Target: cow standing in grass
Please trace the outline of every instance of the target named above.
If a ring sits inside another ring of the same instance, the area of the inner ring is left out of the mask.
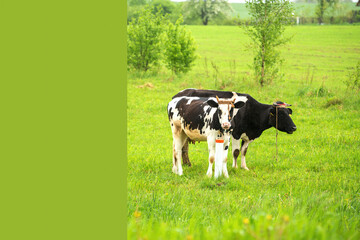
[[[262,132],[272,127],[277,127],[278,130],[291,134],[296,131],[296,127],[291,118],[292,110],[288,108],[288,104],[279,101],[271,105],[260,103],[249,95],[227,91],[206,90],[192,89],[185,89],[174,96],[173,99],[184,96],[199,97],[203,97],[207,98],[217,96],[224,98],[228,98],[235,95],[248,98],[248,99],[244,107],[235,112],[233,118],[232,145],[233,167],[237,169],[237,159],[241,152],[241,167],[248,170],[245,159],[247,151],[248,145],[262,134]],[[182,151],[184,164],[191,165],[188,155],[188,143],[186,142],[183,147]],[[242,140],[240,148],[240,139]],[[277,124],[276,121],[276,114],[277,116]]]
[[[241,97],[231,96],[232,99],[205,98],[193,97],[184,97],[174,98],[168,105],[168,109],[167,110],[173,136],[173,166],[172,170],[175,174],[182,175],[183,173],[181,162],[182,151],[183,145],[189,141],[207,141],[209,152],[209,165],[207,173],[207,176],[212,177],[212,168],[215,158],[215,141],[217,137],[224,137],[224,146],[223,173],[226,178],[228,174],[226,166],[227,159],[228,145],[230,140],[231,120],[234,110],[244,106],[247,99],[246,97]]]

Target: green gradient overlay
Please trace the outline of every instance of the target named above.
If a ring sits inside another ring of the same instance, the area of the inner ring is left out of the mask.
[[[0,239],[126,239],[126,176],[127,172],[126,151],[126,1],[63,1],[59,2],[37,1],[1,2],[1,33],[3,42],[1,46],[1,84],[0,88],[1,112],[0,174],[2,203],[0,213],[2,221],[0,229]]]

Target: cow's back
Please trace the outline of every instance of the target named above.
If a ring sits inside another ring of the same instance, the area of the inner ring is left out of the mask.
[[[240,111],[244,113],[255,107],[257,105],[261,105],[261,104],[248,94],[239,93],[235,92],[227,91],[209,90],[195,89],[189,88],[191,89],[186,89],[181,91],[172,97],[174,100],[174,98],[187,96],[191,97],[195,97],[206,98],[219,96],[217,97],[222,98],[231,98],[234,96],[234,92],[237,96],[244,96],[248,99],[244,107],[239,109]],[[201,100],[205,101],[205,98]]]
[[[207,98],[210,97],[214,97],[218,96],[220,98],[232,98],[233,96],[233,92],[227,91],[208,90],[196,89],[186,89],[182,91],[181,91],[172,97],[173,99],[179,97],[186,96],[199,97],[203,97]],[[247,96],[247,94],[238,94],[237,92],[238,96]]]

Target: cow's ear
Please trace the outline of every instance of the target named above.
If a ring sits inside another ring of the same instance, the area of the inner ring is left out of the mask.
[[[233,100],[234,102],[234,106],[232,107],[239,108],[240,108],[244,106],[248,99],[246,98],[248,97],[242,96],[238,96],[232,99],[235,99]]]
[[[215,98],[211,98],[206,101],[206,102],[210,107],[217,108],[218,107],[218,103]]]
[[[292,113],[292,109],[291,108],[287,108],[289,111],[289,115],[293,114]]]
[[[245,102],[241,101],[236,102],[234,104],[235,108],[240,108],[244,106],[245,104]]]

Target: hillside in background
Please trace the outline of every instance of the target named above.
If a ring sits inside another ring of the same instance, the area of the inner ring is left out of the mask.
[[[294,3],[295,5],[295,16],[304,17],[316,17],[315,13],[315,9],[317,5],[316,3]],[[330,10],[329,9],[327,13],[332,15],[335,16],[345,16],[349,11],[354,10],[360,10],[360,7],[356,7],[356,3],[355,3],[345,2],[347,3],[343,3],[339,4],[339,8],[335,11]],[[232,3],[230,4],[234,11],[232,14],[233,17],[240,17],[240,19],[245,19],[249,18],[249,15],[244,3]]]

